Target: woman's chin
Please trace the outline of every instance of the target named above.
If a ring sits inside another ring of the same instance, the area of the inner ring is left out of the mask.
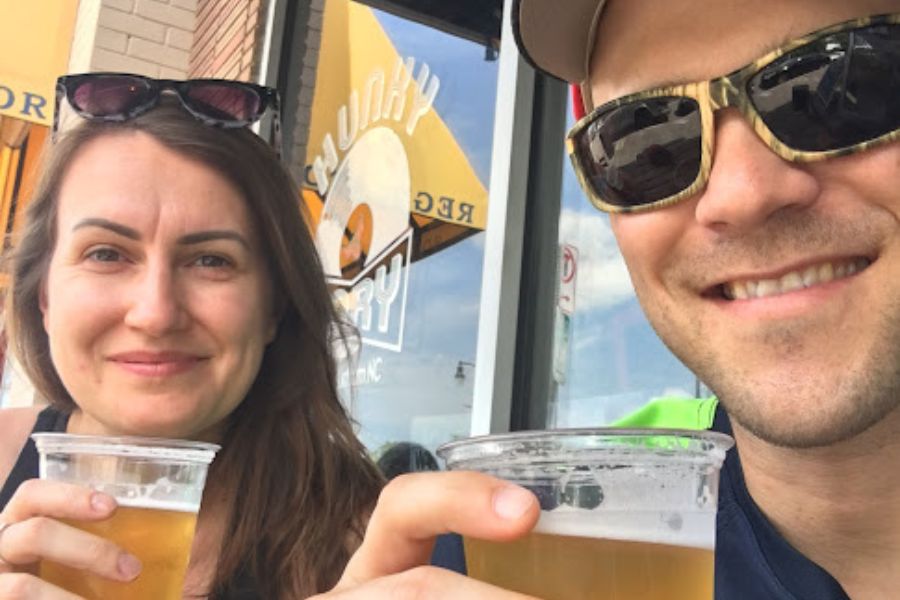
[[[167,411],[157,411],[125,412],[118,412],[114,414],[92,416],[85,413],[82,419],[73,419],[74,428],[70,427],[70,432],[94,435],[109,435],[151,437],[178,439],[197,439],[210,429],[196,414],[177,414]]]

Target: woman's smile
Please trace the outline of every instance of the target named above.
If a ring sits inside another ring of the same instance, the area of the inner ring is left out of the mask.
[[[180,375],[196,369],[206,364],[207,356],[174,351],[127,351],[110,355],[107,360],[123,370],[138,376],[156,378]]]

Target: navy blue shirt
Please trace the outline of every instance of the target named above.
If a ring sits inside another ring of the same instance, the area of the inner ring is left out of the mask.
[[[721,475],[717,527],[715,576],[715,596],[717,600],[754,600],[765,599],[788,600],[849,600],[849,596],[830,574],[796,550],[780,535],[751,498],[746,486],[737,448],[729,450]],[[732,429],[725,411],[719,406],[712,429],[731,435]]]
[[[738,451],[732,448],[728,454],[721,473],[715,563],[715,600],[849,600],[849,596],[831,575],[794,549],[775,529],[762,513],[750,496],[745,483]],[[465,574],[464,554],[458,536],[440,536],[432,557],[432,563]],[[712,429],[729,435],[733,432],[726,412],[718,407]]]

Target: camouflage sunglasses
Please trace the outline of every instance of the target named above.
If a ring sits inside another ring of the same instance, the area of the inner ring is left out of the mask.
[[[900,138],[900,13],[859,19],[832,26],[792,41],[728,75],[712,80],[652,89],[605,103],[577,122],[567,136],[567,150],[581,184],[595,207],[605,212],[620,213],[647,211],[667,206],[693,195],[705,187],[711,171],[714,139],[714,112],[731,106],[740,110],[763,142],[786,161],[807,162],[856,153]]]
[[[65,99],[74,111],[84,119],[93,121],[122,122],[136,117],[154,108],[165,91],[173,93],[187,112],[206,125],[222,128],[239,128],[248,126],[260,120],[268,108],[272,108],[272,143],[277,154],[281,154],[279,94],[273,88],[240,81],[217,79],[195,79],[183,81],[159,79],[124,73],[87,73],[58,77],[56,85],[56,102],[52,132],[55,139],[59,125],[61,103]]]

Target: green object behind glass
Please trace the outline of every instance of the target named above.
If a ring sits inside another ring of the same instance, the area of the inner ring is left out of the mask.
[[[716,397],[701,398],[685,397],[661,397],[652,400],[639,409],[614,422],[612,427],[633,428],[661,428],[703,430],[711,428],[718,402]]]

